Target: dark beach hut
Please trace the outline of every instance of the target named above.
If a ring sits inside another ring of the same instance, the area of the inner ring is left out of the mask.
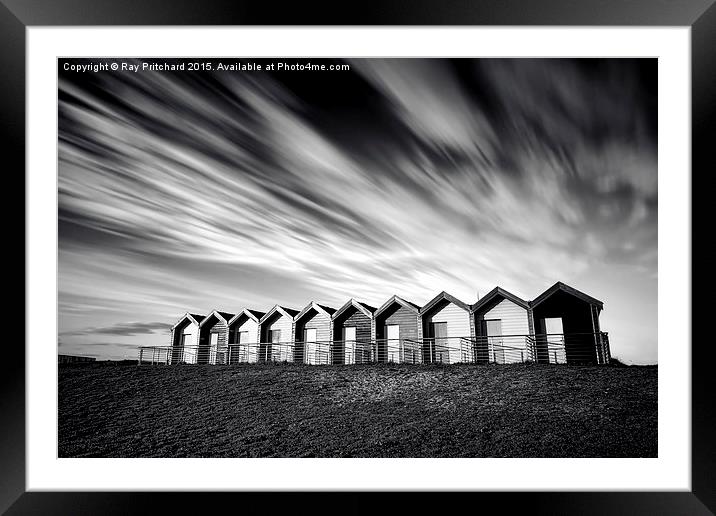
[[[332,317],[333,329],[333,363],[340,364],[366,363],[374,360],[375,351],[373,344],[375,337],[374,320],[373,316],[376,308],[353,299],[351,299],[335,312]]]
[[[610,358],[607,336],[600,331],[599,316],[603,308],[603,302],[561,282],[557,282],[530,303],[536,338],[536,353],[538,362],[557,362],[599,364],[608,363]]]

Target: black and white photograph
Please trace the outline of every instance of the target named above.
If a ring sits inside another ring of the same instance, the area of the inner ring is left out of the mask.
[[[658,458],[657,58],[165,58],[58,58],[57,63],[58,387],[58,458],[150,458],[364,458]]]

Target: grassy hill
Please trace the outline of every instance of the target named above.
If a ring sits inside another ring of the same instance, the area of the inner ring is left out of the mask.
[[[59,457],[564,457],[657,457],[657,367],[587,367],[548,365],[425,365],[307,366],[288,364],[246,364],[227,366],[138,366],[101,363],[59,366]]]

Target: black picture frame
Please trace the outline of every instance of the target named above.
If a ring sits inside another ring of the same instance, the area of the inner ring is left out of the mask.
[[[449,3],[432,0],[334,3],[332,7],[298,2],[285,6],[269,0],[251,3],[226,0],[124,0],[0,0],[0,62],[3,144],[7,177],[25,178],[25,29],[32,26],[137,25],[426,25],[686,26],[691,28],[692,114],[692,179],[703,180],[712,169],[716,136],[713,112],[716,101],[716,9],[713,0],[578,0],[455,0]],[[262,512],[276,508],[277,501],[291,505],[294,511],[357,513],[375,509],[374,493],[322,493],[320,505],[310,493],[231,493],[25,492],[25,350],[15,335],[2,354],[8,365],[1,376],[0,412],[3,422],[0,438],[0,509],[8,514],[117,514],[167,512],[207,511],[240,502],[241,511]],[[712,395],[715,391],[712,342],[691,337],[691,328],[684,332],[684,342],[674,343],[679,353],[691,346],[692,362],[692,492],[588,492],[470,493],[469,506],[498,503],[502,513],[523,510],[539,514],[713,514],[716,509],[716,444],[716,419]],[[428,493],[413,493],[403,497],[401,511],[415,506],[428,510],[432,504],[443,505],[444,501]],[[704,311],[707,304],[692,302],[692,320]],[[692,210],[694,229],[709,219]],[[24,179],[19,187],[25,193]]]

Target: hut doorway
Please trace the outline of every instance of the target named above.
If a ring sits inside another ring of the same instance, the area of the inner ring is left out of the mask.
[[[196,350],[191,348],[187,349],[188,343],[190,339],[195,336],[191,333],[183,333],[181,336],[181,348],[183,351],[181,361],[188,363],[193,363],[196,357],[195,356]]]
[[[304,343],[305,353],[304,362],[308,364],[317,364],[321,362],[319,362],[317,341],[317,329],[313,328],[308,328],[304,330]]]
[[[218,341],[219,333],[210,333],[210,348],[209,364],[218,364]]]
[[[255,346],[253,353],[249,346],[249,342],[250,340],[248,331],[238,331],[238,342],[240,345],[239,349],[240,351],[240,361],[249,362],[255,361],[256,357],[255,356],[257,349]]]
[[[428,350],[428,362],[450,363],[450,358],[448,338],[448,331],[447,322],[432,322],[429,327],[430,329],[430,334]]]
[[[502,319],[491,319],[489,320],[485,320],[485,326],[488,343],[489,354],[493,362],[501,364],[505,363],[505,352],[502,331]]]
[[[400,325],[386,325],[387,349],[387,362],[400,362]]]
[[[566,363],[566,349],[562,317],[551,317],[549,318],[544,318],[543,321],[546,335],[547,347],[549,363]]]
[[[270,329],[269,332],[269,337],[270,345],[266,347],[267,349],[265,360],[268,361],[268,360],[279,361],[281,360],[281,329]],[[270,348],[270,351],[267,350]]]
[[[345,355],[344,359],[346,364],[352,364],[356,363],[355,357],[356,339],[356,327],[344,327],[343,331],[344,351]]]

